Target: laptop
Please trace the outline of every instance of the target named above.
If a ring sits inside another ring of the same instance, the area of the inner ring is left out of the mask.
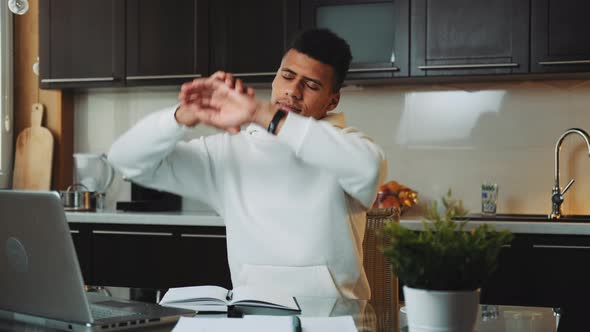
[[[192,316],[196,312],[183,309],[166,307],[153,303],[146,303],[113,298],[85,292],[84,285],[75,250],[61,200],[57,192],[41,192],[0,190],[0,319],[20,321],[67,331],[106,331],[173,323],[183,316]]]

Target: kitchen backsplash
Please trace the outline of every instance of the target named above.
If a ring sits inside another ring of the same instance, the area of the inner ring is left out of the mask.
[[[557,139],[568,128],[577,127],[590,131],[590,81],[582,80],[548,81],[538,81],[428,85],[352,86],[344,88],[338,111],[345,112],[348,125],[356,127],[373,137],[384,150],[389,164],[387,180],[396,180],[418,191],[422,202],[438,198],[451,187],[455,196],[464,200],[465,206],[474,213],[480,211],[480,193],[482,181],[499,184],[498,213],[548,213],[550,209],[550,196],[554,175],[554,150]],[[114,90],[94,89],[77,93],[75,100],[75,152],[107,152],[113,141],[145,115],[176,103],[178,92],[176,88],[161,87]],[[564,142],[561,154],[561,186],[574,177],[576,181],[567,194],[563,208],[565,213],[590,214],[590,204],[586,204],[590,195],[590,159],[580,136],[569,136]],[[108,193],[108,206],[113,208],[116,200],[129,200],[130,187],[119,175]],[[183,209],[192,211],[208,209],[204,204],[184,199]],[[214,133],[213,129],[198,126],[188,138]],[[269,99],[270,89],[258,89],[257,96]]]

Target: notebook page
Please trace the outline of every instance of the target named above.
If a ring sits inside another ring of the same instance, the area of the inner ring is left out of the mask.
[[[168,290],[160,302],[160,304],[179,302],[191,302],[191,301],[212,299],[220,302],[221,303],[227,302],[227,289],[217,286],[192,286],[186,287],[172,288]]]
[[[293,297],[288,295],[273,292],[269,292],[256,287],[256,289],[244,287],[242,288],[238,287],[233,290],[232,298],[231,303],[234,304],[246,303],[256,305],[256,301],[259,301],[272,304],[277,305],[281,307],[285,307],[292,310],[299,310],[299,308]]]

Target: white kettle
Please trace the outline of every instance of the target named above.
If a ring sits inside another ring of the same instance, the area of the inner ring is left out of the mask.
[[[77,153],[73,155],[74,159],[74,183],[83,185],[88,191],[101,193],[105,193],[112,183],[114,176],[114,169],[109,163],[105,154]]]

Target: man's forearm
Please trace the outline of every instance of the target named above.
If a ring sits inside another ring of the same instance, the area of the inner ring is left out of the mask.
[[[111,147],[109,154],[109,160],[125,177],[130,178],[149,172],[158,166],[161,162],[174,148],[184,135],[184,131],[181,126],[169,116],[173,114],[171,107],[151,114],[142,119],[136,124],[117,139]]]
[[[309,165],[323,170],[337,178],[345,192],[359,201],[365,206],[370,206],[382,172],[387,170],[383,167],[384,155],[380,148],[362,133],[351,128],[340,129],[325,121],[319,121],[309,117],[301,116],[297,114],[289,114],[289,120],[286,121],[278,138],[292,148],[297,158]]]

